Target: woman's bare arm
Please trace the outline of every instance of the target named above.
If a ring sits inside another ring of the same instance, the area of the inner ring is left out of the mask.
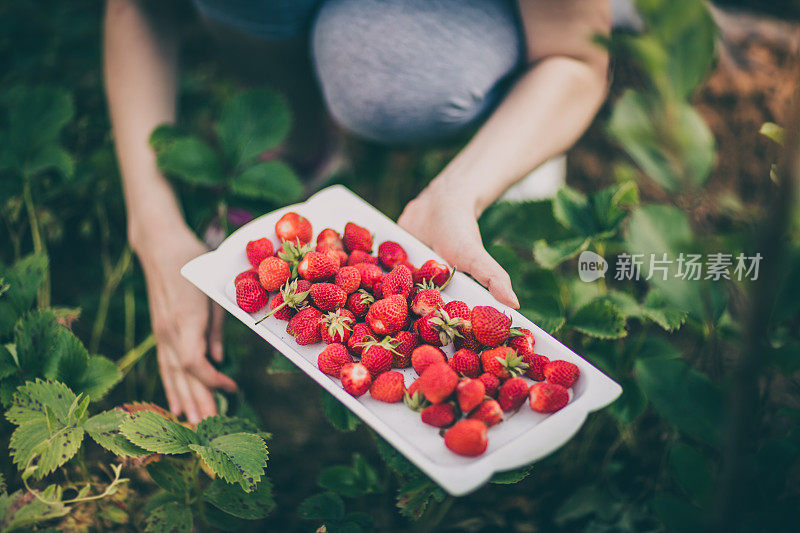
[[[150,15],[140,2],[133,0],[108,0],[104,31],[104,68],[107,93],[117,153],[123,181],[127,211],[129,240],[141,263],[146,276],[152,326],[156,335],[159,367],[170,408],[176,414],[184,413],[192,423],[216,412],[211,389],[219,387],[234,391],[234,382],[216,370],[206,358],[207,352],[217,361],[222,360],[221,312],[218,308],[210,320],[208,299],[179,275],[182,264],[207,250],[185,223],[173,190],[158,169],[154,154],[148,144],[150,132],[161,123],[174,121],[175,115],[177,64],[177,44],[174,32]]]
[[[429,244],[450,263],[469,273],[488,288],[497,299],[513,307],[519,307],[508,275],[489,255],[482,246],[476,220],[485,209],[501,196],[503,192],[542,163],[568,149],[586,129],[600,106],[606,94],[608,54],[594,42],[595,35],[608,33],[610,26],[610,9],[607,0],[520,0],[520,10],[526,36],[529,67],[512,88],[504,100],[467,145],[415,200],[408,204],[399,221],[401,225]]]

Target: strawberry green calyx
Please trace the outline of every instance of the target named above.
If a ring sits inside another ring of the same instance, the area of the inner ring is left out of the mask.
[[[509,340],[515,337],[523,337],[527,335],[525,333],[520,330],[522,329],[515,327],[511,327],[513,328],[510,328],[508,340]]]
[[[355,323],[355,320],[347,316],[343,316],[337,312],[330,312],[325,314],[321,320],[327,330],[329,335],[334,338],[338,337],[340,339],[344,338],[345,331],[349,331],[352,332],[352,327],[349,323]]]
[[[415,285],[421,290],[431,289],[435,289],[441,292],[448,286],[451,281],[457,270],[456,268],[453,268],[449,276],[445,282],[440,286],[433,283],[432,279],[424,279],[420,282]]]
[[[445,346],[453,341],[456,337],[462,337],[460,330],[465,324],[464,319],[457,317],[451,317],[444,309],[440,309],[434,312],[434,317],[430,319],[429,323],[433,329],[437,331],[442,345]]]
[[[416,391],[410,395],[407,390],[404,394],[403,400],[406,406],[413,411],[420,412],[430,405],[431,405],[429,401],[425,398],[421,391]]]
[[[287,306],[298,311],[308,306],[308,297],[311,291],[309,290],[298,292],[297,281],[296,279],[291,281],[288,281],[281,287],[280,292],[284,301],[255,323],[258,324],[281,309]]]
[[[397,340],[390,336],[385,337],[379,341],[374,337],[370,335],[366,335],[361,343],[357,343],[356,346],[363,348],[365,350],[370,347],[377,345],[382,347],[390,352],[399,356],[402,355],[395,350],[401,343],[401,341]]]
[[[525,373],[529,366],[529,364],[524,361],[524,357],[514,352],[509,351],[508,355],[504,358],[500,356],[496,357],[497,361],[513,376],[521,375]]]
[[[291,269],[291,279],[296,279],[298,276],[298,266],[307,253],[315,249],[312,244],[302,244],[298,238],[295,242],[289,241],[284,241],[282,244],[282,250],[278,252],[277,256],[288,263]]]

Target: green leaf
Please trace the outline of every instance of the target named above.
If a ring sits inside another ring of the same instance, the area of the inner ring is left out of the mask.
[[[329,421],[337,430],[346,432],[356,430],[361,420],[353,414],[350,410],[324,389],[321,393],[321,402],[323,411]]]
[[[617,307],[622,315],[626,320],[630,318],[638,317],[642,315],[642,310],[639,304],[633,296],[625,292],[615,290],[611,289],[602,297],[609,301]]]
[[[614,339],[626,336],[625,320],[618,307],[607,300],[601,299],[596,299],[582,306],[568,321],[569,326],[584,334],[601,339]]]
[[[204,186],[215,186],[221,184],[223,180],[223,174],[219,159],[212,149],[201,139],[190,136],[178,138],[172,143],[164,145],[161,150],[157,152],[157,164],[162,171],[190,184]]]
[[[609,232],[615,232],[630,208],[634,207],[639,202],[638,189],[633,181],[627,181],[620,184],[611,186],[600,191],[592,195],[591,199],[591,203],[594,219],[596,220],[598,233]]]
[[[148,141],[150,146],[157,152],[170,145],[181,137],[181,135],[174,124],[164,123],[156,127],[151,133]]]
[[[583,251],[587,249],[591,241],[591,238],[577,237],[549,244],[544,240],[537,241],[534,245],[533,251],[536,262],[544,268],[550,269],[554,268],[563,262],[576,256]]]
[[[16,323],[14,330],[17,360],[24,376],[32,377],[55,376],[58,360],[61,355],[59,345],[61,332],[64,328],[57,323],[54,314],[50,311],[35,311],[26,315]]]
[[[152,411],[140,411],[132,413],[120,425],[120,430],[127,439],[139,447],[154,453],[173,454],[187,453],[191,451],[191,446],[200,443],[197,435],[191,430]]]
[[[235,433],[259,433],[258,425],[247,419],[217,415],[203,419],[196,427],[196,432],[201,444],[207,444],[217,437]]]
[[[499,484],[515,484],[523,480],[529,476],[533,468],[531,464],[520,468],[503,472],[499,472],[493,475],[490,480],[490,483]]]
[[[77,395],[62,383],[38,379],[34,382],[28,382],[18,389],[14,396],[13,403],[6,413],[6,418],[14,424],[21,425],[28,422],[37,421],[45,417],[45,407],[49,408],[54,414],[56,418],[64,422],[67,421],[71,405],[77,400]]]
[[[687,313],[680,309],[671,306],[661,292],[657,290],[651,290],[646,297],[644,304],[641,309],[643,314],[666,331],[671,332],[679,328],[685,321],[687,317]]]
[[[77,382],[74,387],[77,392],[82,392],[88,395],[92,401],[96,401],[104,397],[110,389],[122,379],[122,375],[116,364],[107,358],[102,356],[90,356],[87,362],[87,368],[83,375]]]
[[[609,406],[609,412],[618,420],[624,424],[630,424],[635,420],[643,413],[647,406],[647,400],[636,381],[626,377],[619,379],[623,391],[620,397]]]
[[[309,520],[340,520],[344,515],[344,503],[339,495],[329,492],[325,492],[309,497],[302,502],[298,508],[298,514],[301,518]]]
[[[179,500],[184,499],[192,489],[190,474],[186,470],[185,465],[181,462],[164,458],[162,460],[148,464],[146,468],[148,473],[153,481],[160,487],[166,491],[176,496]]]
[[[721,394],[717,386],[706,377],[690,367],[683,359],[656,357],[637,359],[635,364],[636,378],[643,391],[658,413],[667,421],[685,433],[711,444],[719,443],[724,416]]]
[[[214,438],[208,445],[194,444],[188,446],[197,453],[215,473],[230,483],[239,483],[243,490],[249,492],[255,489],[264,472],[268,457],[267,447],[263,439],[257,435],[246,433],[235,433]]]
[[[689,496],[692,501],[701,506],[709,503],[713,493],[713,470],[710,460],[702,452],[695,448],[682,443],[676,443],[670,448],[669,462],[672,475],[681,487]]]
[[[688,103],[680,101],[673,102],[674,119],[669,120],[670,128],[664,127],[665,118],[660,103],[654,98],[629,88],[615,104],[608,126],[610,135],[625,149],[628,154],[642,169],[648,177],[667,190],[675,191],[688,186],[699,187],[708,179],[715,157],[715,144],[714,137],[698,112]],[[672,147],[672,153],[666,153],[667,147]]]
[[[325,468],[321,473],[318,479],[319,486],[346,497],[356,497],[377,490],[378,486],[377,474],[373,470],[360,455],[355,454],[353,459],[354,463],[352,467],[342,465],[338,465]]]
[[[252,492],[245,492],[238,486],[230,485],[219,479],[215,479],[203,493],[203,499],[228,514],[244,519],[252,520],[264,518],[274,509],[275,503],[272,493],[272,485],[268,479],[262,480]]]
[[[60,502],[54,503],[46,503],[38,499],[31,493],[19,490],[10,494],[0,493],[0,531],[7,532],[33,526],[41,522],[66,515],[70,509]]]
[[[553,213],[556,219],[565,227],[572,230],[582,237],[589,237],[594,235],[596,229],[593,220],[591,207],[588,200],[585,195],[567,186],[563,186],[557,193],[553,201]]]
[[[401,514],[415,520],[419,520],[433,499],[440,502],[444,499],[445,494],[443,490],[426,476],[423,475],[405,480],[401,485],[398,491],[397,504]]]
[[[233,97],[224,105],[218,125],[217,130],[221,143],[227,158],[236,166],[245,164],[279,145],[289,132],[291,120],[288,104],[285,98],[276,92],[261,89],[245,91]]]
[[[149,455],[150,452],[130,442],[120,431],[120,423],[129,417],[128,413],[120,409],[113,409],[111,410],[102,412],[93,416],[86,421],[84,428],[89,435],[97,444],[106,449],[119,456],[124,456],[137,457]]]
[[[184,503],[174,502],[170,502],[156,508],[147,515],[145,532],[150,533],[188,533],[192,531],[193,527],[193,520],[191,508]]]
[[[19,370],[15,358],[5,346],[0,345],[0,381],[14,374]]]
[[[47,256],[43,255],[31,254],[20,259],[9,269],[2,274],[8,284],[8,288],[4,296],[11,304],[16,312],[20,314],[28,311],[33,304],[37,293],[44,279],[48,264]]]
[[[681,351],[676,348],[668,341],[662,337],[650,336],[646,336],[637,347],[630,347],[636,350],[633,357],[638,358],[655,357],[668,358],[677,358],[681,356]]]
[[[557,300],[550,296],[543,296],[525,303],[525,307],[519,311],[541,328],[551,334],[559,330],[566,322],[566,318]]]
[[[61,175],[67,178],[72,177],[74,170],[74,161],[72,155],[62,148],[56,145],[46,145],[37,151],[30,154],[24,168],[23,172],[25,175],[32,176],[51,169],[58,171]]]
[[[231,182],[232,192],[236,195],[251,199],[269,200],[278,203],[285,204],[295,202],[301,198],[304,191],[303,186],[296,174],[289,166],[280,161],[273,160],[256,164],[247,168],[235,177]]]
[[[280,353],[276,352],[274,355],[267,368],[267,373],[271,375],[273,374],[288,373],[296,373],[300,372],[296,365]]]

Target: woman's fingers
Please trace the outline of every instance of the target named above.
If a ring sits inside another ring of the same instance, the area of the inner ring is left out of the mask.
[[[217,304],[212,302],[211,307],[211,318],[209,324],[208,345],[209,343],[209,353],[213,360],[219,363],[223,361],[223,329],[225,313],[222,307]]]
[[[173,374],[168,365],[167,357],[163,347],[157,346],[157,359],[164,389],[170,411],[173,415],[178,416],[183,413],[183,408],[179,398]]]
[[[167,374],[174,385],[174,390],[183,412],[189,422],[196,423],[200,420],[197,406],[184,369],[175,351],[170,346],[164,346],[163,350],[166,356],[166,370]]]
[[[519,301],[513,290],[510,278],[507,273],[482,246],[478,246],[466,252],[464,256],[453,262],[456,266],[470,274],[475,279],[489,290],[498,301],[515,309],[519,309]]]
[[[201,420],[207,417],[216,415],[217,413],[216,404],[214,400],[213,393],[203,384],[191,375],[187,375],[188,384],[196,406],[197,406],[199,418]]]
[[[216,370],[206,357],[206,343],[203,337],[198,337],[193,342],[185,339],[181,342],[179,350],[181,349],[180,358],[183,363],[183,369],[196,378],[209,389],[221,388],[228,392],[235,392],[237,387],[234,381],[224,374]],[[201,332],[191,332],[196,335],[201,335]]]

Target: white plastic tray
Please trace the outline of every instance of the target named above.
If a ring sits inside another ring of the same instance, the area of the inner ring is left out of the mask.
[[[315,363],[323,345],[298,346],[286,331],[287,322],[270,317],[258,325],[254,324],[266,311],[251,316],[236,305],[233,278],[240,272],[250,267],[244,252],[246,242],[265,236],[278,243],[273,229],[276,222],[287,211],[296,211],[311,220],[315,235],[324,228],[330,227],[342,232],[347,221],[352,221],[374,232],[374,247],[386,240],[398,241],[409,254],[410,261],[417,266],[431,258],[443,261],[434,252],[385,216],[343,186],[332,186],[317,193],[304,203],[288,206],[257,218],[236,231],[215,250],[192,260],[183,267],[182,274],[211,298],[266,340],[376,431],[449,493],[458,496],[471,492],[487,481],[494,473],[520,467],[540,459],[560,447],[576,433],[589,413],[608,405],[620,395],[622,388],[603,373],[516,311],[499,303],[481,285],[458,271],[443,294],[445,300],[460,299],[471,305],[491,305],[512,316],[512,325],[530,329],[534,334],[536,351],[551,358],[571,361],[580,368],[581,376],[571,391],[571,401],[566,407],[551,415],[535,413],[526,405],[487,432],[489,443],[485,453],[475,459],[459,456],[447,450],[437,428],[422,424],[419,414],[401,404],[388,404],[372,399],[368,393],[357,399],[343,390],[339,381],[321,372]],[[402,370],[408,386],[417,376],[412,368]]]

